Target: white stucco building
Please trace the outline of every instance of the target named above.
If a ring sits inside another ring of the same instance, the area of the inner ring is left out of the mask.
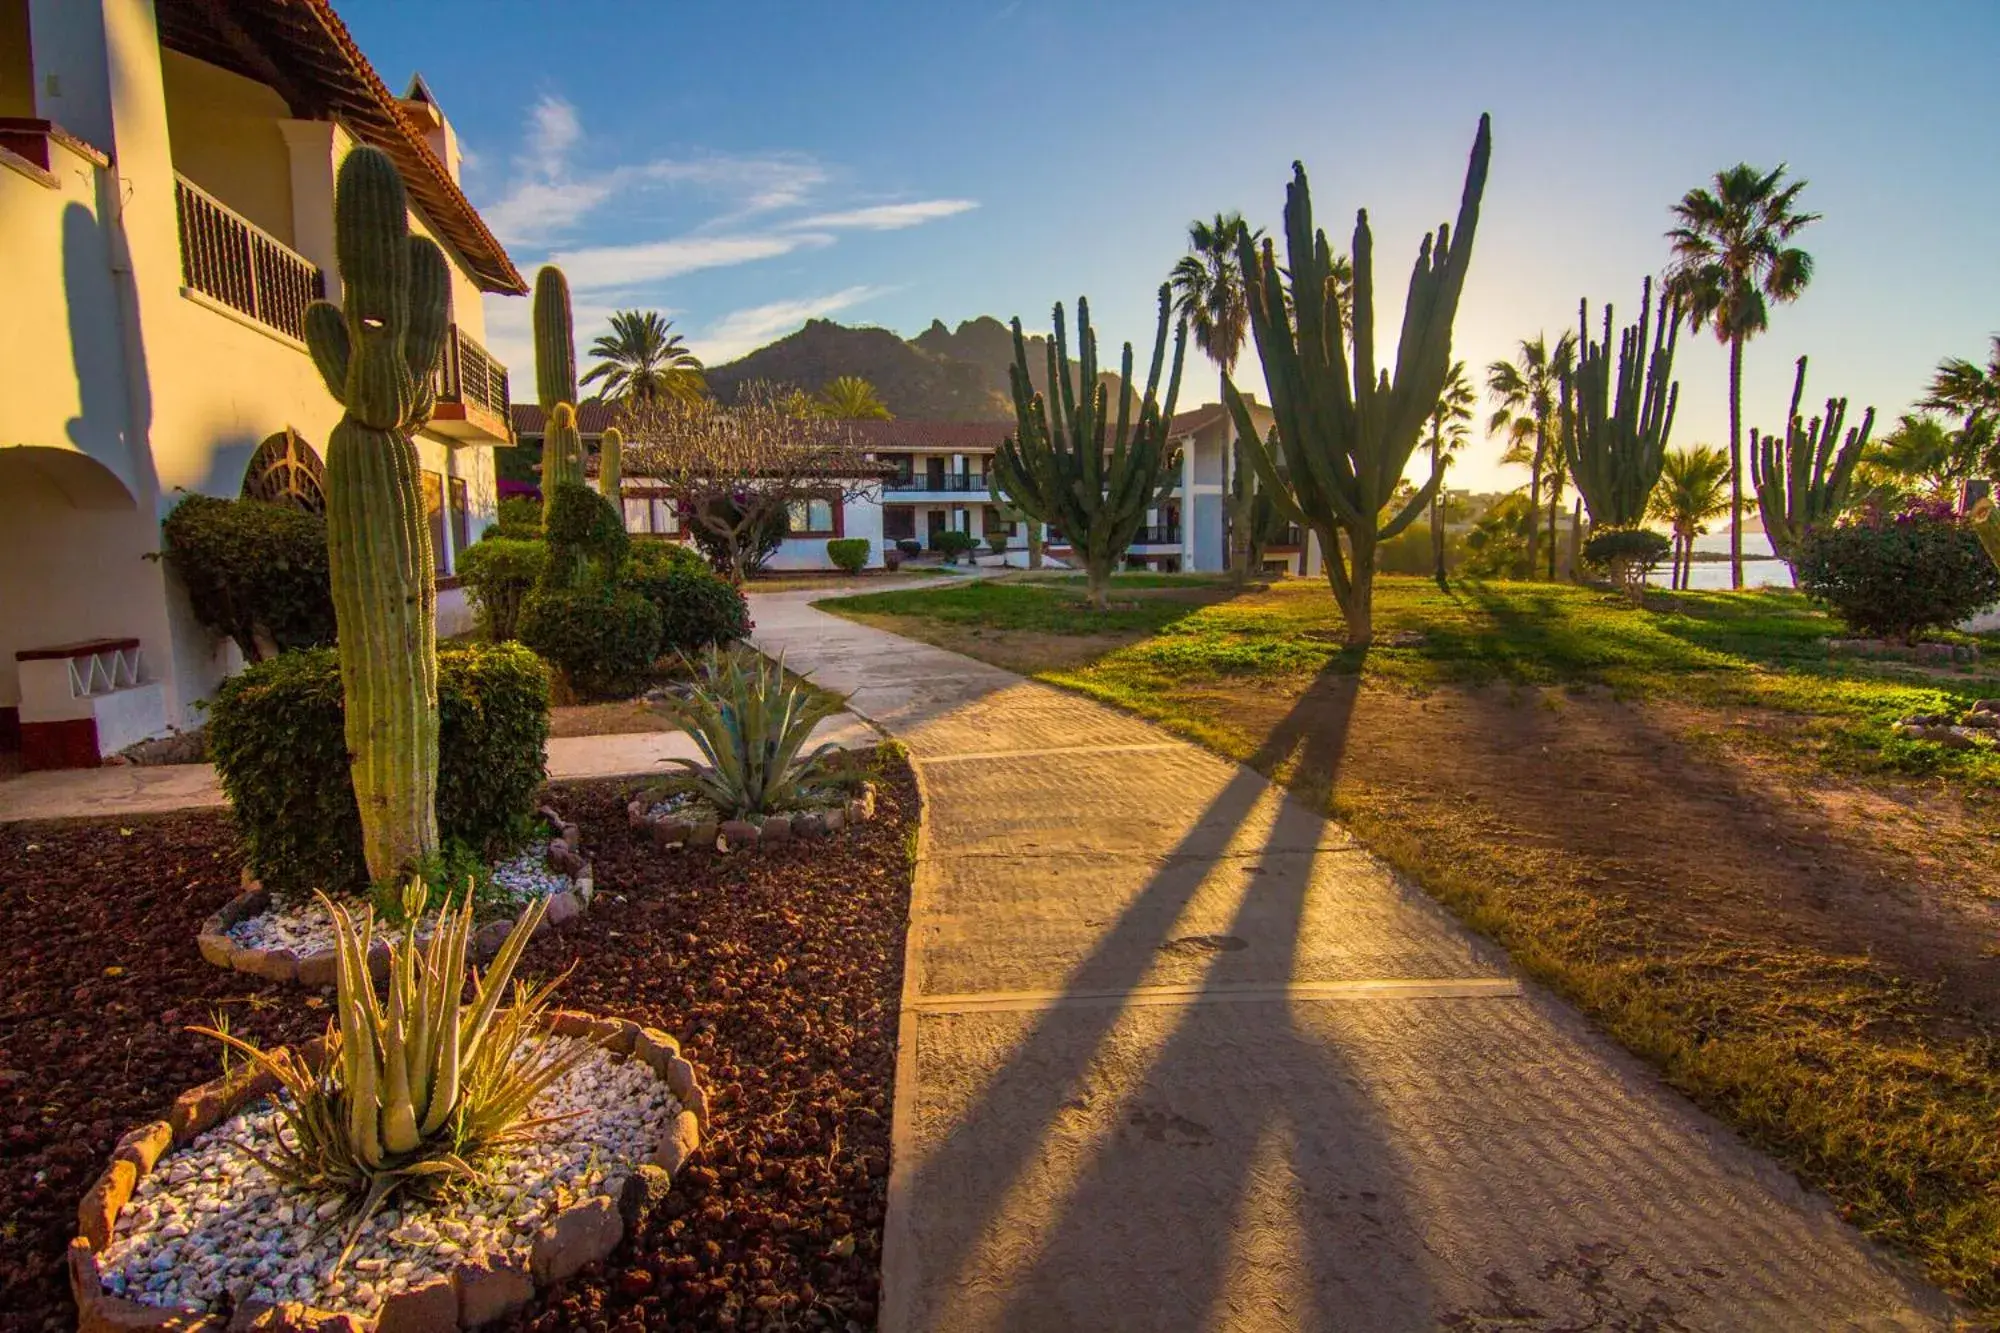
[[[524,293],[522,278],[458,186],[460,155],[451,127],[420,80],[392,95],[324,0],[0,0],[0,428],[0,744],[19,744],[28,765],[86,762],[140,734],[198,720],[197,705],[236,664],[234,649],[196,625],[170,567],[157,559],[161,519],[183,491],[317,503],[320,454],[340,414],[301,342],[303,310],[315,296],[340,299],[331,202],[338,163],[356,142],[374,143],[395,159],[411,195],[413,228],[438,240],[452,267],[452,328],[437,376],[438,411],[418,442],[441,580],[440,628],[449,633],[465,609],[449,578],[457,550],[478,537],[494,510],[494,448],[509,443],[507,373],[483,351],[482,293]]]

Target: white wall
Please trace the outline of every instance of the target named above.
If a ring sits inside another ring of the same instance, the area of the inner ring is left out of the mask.
[[[880,487],[870,487],[858,497],[844,502],[842,537],[866,539],[870,544],[869,568],[882,568],[883,535]],[[778,550],[764,566],[767,571],[805,571],[832,570],[834,566],[827,554],[826,546],[830,537],[788,538],[781,542]]]

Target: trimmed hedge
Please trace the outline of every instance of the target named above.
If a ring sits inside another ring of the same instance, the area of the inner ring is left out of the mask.
[[[292,653],[250,667],[224,683],[209,709],[208,739],[252,872],[275,894],[359,890],[368,886],[359,817],[349,774],[342,691],[336,653],[325,649]],[[439,650],[440,753],[437,808],[441,842],[463,844],[492,859],[517,846],[531,827],[535,798],[544,780],[544,752],[548,731],[549,684],[546,666],[532,653],[517,645],[448,645]]]
[[[523,496],[514,496],[500,501],[497,507],[496,520],[483,535],[483,539],[502,538],[521,540],[539,540],[543,534],[543,505],[539,499]]]
[[[1928,629],[1952,626],[2000,599],[2000,574],[1972,531],[1960,524],[1949,506],[1919,502],[1892,516],[1876,510],[1865,511],[1856,521],[1808,530],[1794,559],[1794,571],[1800,589],[1824,604],[1860,635],[1907,640]]]
[[[544,539],[549,552],[542,579],[549,586],[573,586],[590,579],[609,581],[622,568],[631,546],[620,509],[595,491],[580,485],[558,484],[546,515]]]
[[[575,588],[541,586],[526,600],[518,629],[519,638],[549,663],[561,670],[571,689],[582,698],[624,698],[636,693],[660,650],[662,617],[651,601],[636,588],[592,581]]]
[[[838,569],[850,573],[859,573],[866,567],[872,551],[872,545],[866,538],[834,538],[825,543],[829,559]]]
[[[247,661],[261,661],[270,645],[280,652],[334,643],[335,617],[331,596],[325,519],[293,506],[252,499],[229,500],[191,493],[170,512],[162,526],[166,555],[188,591],[192,611],[201,625],[234,641]]]
[[[653,605],[660,615],[661,631],[659,647],[660,655],[694,654],[712,644],[726,644],[747,636],[751,627],[746,599],[738,588],[704,568],[695,569],[677,568],[656,573],[634,569],[630,576],[631,585]]]
[[[976,549],[977,541],[969,532],[947,529],[933,534],[931,538],[932,549],[944,555],[946,563],[956,564],[960,556],[970,553]]]
[[[486,639],[497,642],[516,638],[524,602],[540,580],[547,556],[546,544],[538,540],[486,537],[459,554],[457,569]]]

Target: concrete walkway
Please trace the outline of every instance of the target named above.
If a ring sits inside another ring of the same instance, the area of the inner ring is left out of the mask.
[[[159,813],[173,810],[222,806],[226,801],[212,764],[121,766],[30,773],[0,781],[0,822],[61,818]],[[667,757],[698,758],[696,746],[684,732],[649,732],[550,739],[545,750],[550,781],[569,781],[633,775],[661,775]],[[849,713],[823,722],[814,734],[815,741],[829,740],[848,747],[876,745],[881,737],[870,725]]]
[[[1840,1222],[1828,1206],[1685,1100],[1358,848],[1343,831],[1283,796],[1259,776],[1115,711],[959,656],[823,615],[806,592],[755,598],[756,643],[853,698],[854,709],[910,744],[927,802],[905,982],[884,1272],[883,1327],[888,1330],[1509,1329],[1917,1329],[1949,1326],[1950,1306]],[[1304,739],[1337,754],[1342,735]]]

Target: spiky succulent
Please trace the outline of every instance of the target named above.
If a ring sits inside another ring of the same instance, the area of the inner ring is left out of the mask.
[[[741,818],[781,811],[804,803],[811,789],[828,781],[831,759],[839,748],[830,742],[801,754],[815,726],[845,709],[848,700],[787,675],[781,657],[776,663],[746,648],[719,650],[711,645],[701,664],[702,680],[683,697],[665,696],[656,706],[691,735],[707,762],[681,758],[667,760],[685,770],[674,784],[711,805],[725,817]]]
[[[281,1135],[262,1160],[278,1179],[302,1189],[343,1193],[354,1200],[348,1247],[370,1216],[402,1188],[480,1177],[479,1156],[546,1122],[522,1118],[535,1097],[579,1060],[581,1051],[548,1045],[525,1051],[557,982],[532,990],[516,982],[511,1005],[501,1003],[520,956],[541,918],[544,904],[538,899],[521,914],[484,976],[477,976],[471,1005],[459,1005],[472,933],[472,904],[432,917],[428,942],[419,939],[426,893],[420,880],[405,893],[406,924],[399,939],[389,940],[386,996],[378,996],[368,965],[375,932],[372,909],[363,909],[358,924],[341,904],[319,897],[335,921],[337,1017],[329,1022],[323,1062],[315,1069],[289,1047],[270,1054],[223,1030],[195,1028],[241,1053],[276,1079],[287,1096],[277,1103],[290,1133]]]

